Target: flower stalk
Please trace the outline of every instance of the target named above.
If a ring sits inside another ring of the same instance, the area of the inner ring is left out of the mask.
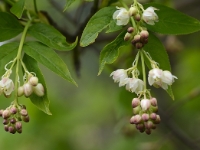
[[[22,34],[22,35],[19,46],[17,55],[16,60],[17,61],[16,64],[16,69],[15,84],[15,99],[14,101],[17,106],[19,105],[18,102],[18,89],[17,91],[19,84],[18,86],[19,72],[19,66],[21,59],[22,50],[23,46],[26,36],[27,32],[32,20],[29,20],[26,25]]]

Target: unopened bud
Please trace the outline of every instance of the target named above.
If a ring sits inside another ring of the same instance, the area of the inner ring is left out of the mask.
[[[146,134],[150,135],[151,133],[151,129],[147,129],[145,130]]]
[[[16,131],[21,134],[22,133],[22,129],[20,129],[18,130]]]
[[[129,27],[127,30],[128,33],[130,33],[134,32],[134,28],[133,27]]]
[[[132,103],[132,107],[134,108],[138,106],[139,104],[140,106],[140,102],[139,98],[133,98]]]
[[[157,115],[157,117],[155,121],[154,122],[155,124],[159,124],[161,120],[159,115]]]
[[[137,8],[135,7],[130,7],[129,11],[129,15],[132,16],[136,15],[137,11]]]
[[[152,106],[157,106],[157,102],[156,98],[151,98],[150,101]]]
[[[144,30],[143,29],[140,33],[141,38],[146,39],[147,39],[149,35],[148,31]]]
[[[6,126],[5,124],[4,129],[7,133],[8,131],[9,126],[7,125]]]
[[[136,116],[132,116],[130,120],[130,123],[133,124],[137,124],[141,122],[141,116],[139,115],[134,115]]]
[[[25,122],[29,122],[30,120],[29,116],[28,115],[26,116],[22,116],[22,120]]]
[[[29,80],[29,82],[32,86],[36,86],[38,83],[38,78],[33,76],[33,78],[32,76]]]
[[[6,109],[6,110],[3,111],[2,117],[5,119],[9,118],[10,116],[10,111]]]
[[[136,43],[140,41],[140,35],[135,35],[134,38],[134,42]]]
[[[15,124],[15,128],[18,130],[22,129],[22,123],[20,122],[16,122]]]
[[[24,90],[23,86],[20,86],[18,89],[18,97],[22,96],[24,94]]]
[[[139,42],[135,44],[135,46],[137,49],[141,49],[143,46],[144,45],[140,42]]]
[[[144,121],[148,121],[149,119],[149,114],[144,113],[143,115],[142,113],[142,120]]]
[[[156,120],[157,116],[156,113],[152,113],[151,112],[150,117],[152,120]]]
[[[16,114],[18,110],[17,109],[17,108],[13,106],[13,107],[10,108],[10,112],[13,114]]]
[[[140,14],[136,14],[134,17],[134,18],[136,21],[140,21],[141,19]]]
[[[37,86],[34,87],[33,90],[34,88],[34,93],[38,96],[40,96],[38,97],[44,96],[44,88],[42,84],[40,83],[38,83]]]
[[[142,123],[138,124],[136,124],[136,128],[139,130],[144,130],[145,128],[144,124]]]
[[[153,122],[151,121],[147,121],[145,125],[145,126],[147,129],[151,129],[153,125]]]
[[[131,34],[127,32],[124,37],[124,41],[126,41],[130,40],[131,36]]]
[[[144,99],[142,100],[141,101],[141,107],[143,111],[144,111],[148,110],[151,104],[149,100],[148,99]]]
[[[16,132],[15,128],[13,126],[9,126],[8,129],[9,132],[13,134],[17,133]]]
[[[28,97],[32,94],[33,90],[32,84],[31,86],[29,83],[27,83],[23,85],[24,90],[24,94],[27,98]]]
[[[11,124],[15,124],[16,123],[16,119],[15,118],[11,118],[10,121]]]
[[[4,119],[3,122],[4,125],[6,125],[10,122],[9,121],[8,119]]]
[[[20,112],[21,115],[23,116],[27,116],[28,114],[27,110],[26,109],[22,109]]]

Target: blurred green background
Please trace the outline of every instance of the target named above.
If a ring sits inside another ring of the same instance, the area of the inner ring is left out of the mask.
[[[159,114],[161,117],[161,122],[155,131],[150,135],[142,134],[137,131],[134,126],[129,124],[129,120],[132,115],[131,101],[134,95],[117,86],[109,76],[112,71],[118,68],[126,68],[133,61],[134,56],[128,47],[120,51],[120,57],[114,65],[109,65],[101,75],[97,77],[98,69],[98,59],[100,51],[105,44],[113,39],[117,35],[113,34],[108,39],[104,40],[105,34],[101,34],[96,43],[88,47],[78,49],[79,55],[78,60],[80,64],[80,69],[74,63],[74,52],[58,52],[69,68],[79,87],[77,87],[65,81],[41,65],[41,68],[45,77],[47,86],[49,90],[50,108],[53,115],[49,116],[38,110],[27,98],[20,98],[20,103],[25,104],[29,113],[30,119],[30,123],[23,123],[23,133],[13,135],[5,132],[2,125],[0,125],[0,150],[129,150],[191,150],[200,149],[200,130],[199,132],[200,119],[200,38],[199,32],[190,35],[178,36],[179,37],[158,35],[163,42],[168,52],[172,66],[172,71],[178,78],[172,87],[175,95],[175,102],[161,89],[151,88],[152,95],[157,98],[159,107]],[[76,34],[77,30],[88,16],[93,3],[79,1],[71,6],[66,12],[62,12],[66,0],[44,0],[38,2],[38,6],[39,10],[45,10],[59,27],[71,34]],[[199,0],[176,0],[172,1],[168,0],[156,0],[156,1],[178,9],[183,12],[200,20]],[[1,96],[0,105],[3,109],[9,106],[11,99],[6,99]],[[77,77],[77,69],[80,75]]]

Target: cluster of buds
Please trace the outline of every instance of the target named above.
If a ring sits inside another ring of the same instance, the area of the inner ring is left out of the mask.
[[[10,106],[4,110],[0,110],[0,115],[3,119],[3,122],[5,131],[9,132],[13,134],[17,133],[15,132],[22,133],[22,125],[21,121],[28,122],[29,122],[29,116],[25,106],[24,105],[22,106],[18,106],[12,105]]]
[[[20,96],[25,95],[23,96],[28,97],[33,93],[34,93],[38,96],[40,96],[40,97],[44,95],[44,88],[42,84],[40,83],[38,83],[38,78],[30,74],[27,81],[23,84],[25,85],[19,87],[18,90],[18,96]]]
[[[134,45],[137,49],[141,49],[144,45],[148,43],[149,32],[147,30],[143,30],[138,33],[139,34],[134,34],[134,29],[133,27],[129,27],[127,30],[127,34],[126,32],[124,39],[126,41],[131,40],[132,45]]]
[[[159,124],[160,122],[160,116],[156,114],[158,110],[157,102],[156,98],[144,99],[140,100],[139,98],[134,98],[132,101],[133,112],[134,116],[131,117],[130,122],[131,124],[135,124],[137,129],[141,132],[146,132],[146,134],[151,134],[151,130],[154,129],[156,129],[156,124]]]

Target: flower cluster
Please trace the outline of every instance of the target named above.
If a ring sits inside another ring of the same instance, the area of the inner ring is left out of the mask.
[[[156,114],[158,110],[157,103],[157,102],[156,98],[144,99],[146,98],[142,99],[138,98],[134,98],[132,101],[133,113],[134,115],[131,117],[130,122],[131,124],[135,124],[137,129],[141,132],[146,132],[147,134],[151,134],[151,130],[154,129],[156,129],[156,124],[159,124],[160,122],[160,116]]]
[[[17,133],[15,132],[22,133],[22,125],[21,121],[28,122],[30,121],[29,116],[25,106],[23,106],[25,105],[21,106],[12,105],[10,106],[4,110],[0,110],[0,115],[3,119],[3,122],[5,131],[9,132],[13,134]]]
[[[44,88],[42,84],[40,83],[38,83],[38,78],[30,74],[28,75],[28,79],[24,84],[24,85],[19,87],[18,90],[18,96],[20,96],[25,95],[23,96],[28,97],[33,93],[34,93],[38,96],[40,97],[44,95]]]
[[[154,10],[158,10],[159,9],[152,7],[148,7],[145,11],[141,4],[137,3],[138,4],[133,5],[127,10],[126,8],[120,7],[116,7],[118,10],[115,11],[113,15],[113,19],[116,20],[116,24],[120,26],[123,25],[127,25],[129,22],[131,17],[133,17],[135,21],[140,21],[142,17],[142,21],[150,25],[154,25],[156,21],[157,23],[158,21],[158,17]]]
[[[119,87],[127,85],[126,86],[126,90],[127,90],[133,93],[135,92],[137,94],[141,91],[143,90],[144,86],[144,82],[140,79],[137,78],[137,73],[135,76],[135,72],[137,72],[137,70],[133,69],[131,73],[132,73],[132,77],[128,77],[127,70],[121,69],[119,69],[117,70],[113,72],[112,72],[110,76],[112,76],[114,81],[114,82],[118,82],[119,83]],[[129,67],[128,71],[130,69]]]

